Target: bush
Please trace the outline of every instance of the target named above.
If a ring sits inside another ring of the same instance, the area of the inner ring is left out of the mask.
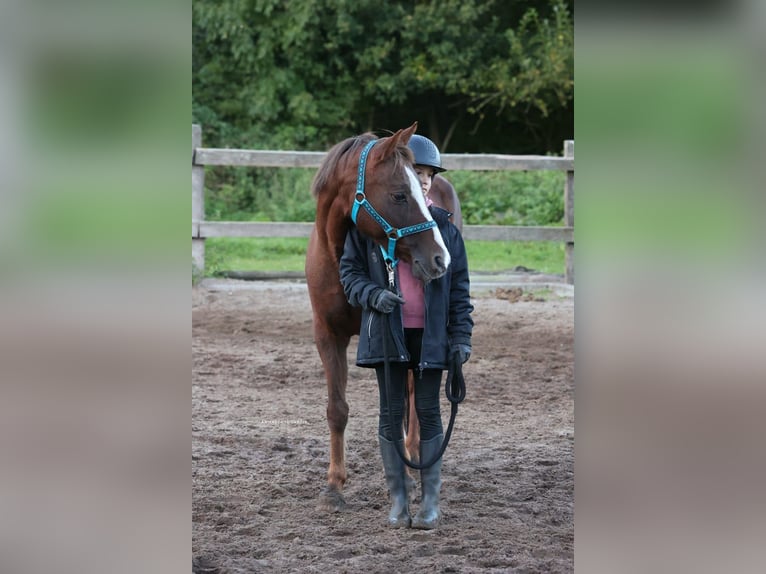
[[[455,171],[444,174],[454,186],[460,199],[465,224],[504,225],[559,225],[563,223],[564,210],[563,195],[565,176],[563,172],[547,171],[517,172],[493,172]]]
[[[219,167],[206,169],[206,219],[213,221],[313,221],[315,216],[315,203],[310,191],[314,170],[294,168],[234,168]]]
[[[465,224],[510,225],[559,225],[563,223],[564,208],[563,203],[564,173],[555,171],[505,172],[449,171],[445,175],[455,187],[461,202]],[[315,216],[315,202],[309,191],[315,170],[295,168],[207,168],[206,215],[207,220],[252,221],[313,221]]]

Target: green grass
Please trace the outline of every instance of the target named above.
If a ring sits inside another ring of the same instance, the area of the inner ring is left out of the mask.
[[[211,276],[221,275],[225,271],[303,271],[308,238],[211,238],[206,241],[206,275]],[[466,241],[466,248],[471,272],[495,272],[511,270],[518,265],[546,273],[555,274],[563,274],[565,265],[564,245],[558,243],[538,242]]]
[[[481,241],[465,241],[470,270],[474,272],[494,272],[511,270],[515,267],[520,266],[550,274],[565,274],[565,249],[563,243],[543,242],[525,242]]]
[[[226,238],[209,238],[205,243],[205,271],[208,276],[220,275],[224,271],[303,271],[308,238]]]

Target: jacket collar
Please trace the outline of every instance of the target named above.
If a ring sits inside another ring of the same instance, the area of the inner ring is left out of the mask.
[[[449,217],[452,213],[442,208],[435,205],[431,205],[430,209],[432,216],[439,226],[442,226],[448,222],[449,222]]]

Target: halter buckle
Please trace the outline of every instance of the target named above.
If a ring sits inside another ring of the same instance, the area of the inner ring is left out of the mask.
[[[390,259],[386,257],[385,262],[388,275],[388,281],[390,289],[394,292],[395,286],[395,267]]]

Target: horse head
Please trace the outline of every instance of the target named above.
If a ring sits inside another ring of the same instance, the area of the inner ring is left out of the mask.
[[[419,181],[413,169],[413,156],[406,144],[418,126],[416,122],[408,128],[399,130],[391,136],[380,139],[370,150],[365,171],[364,193],[367,200],[377,213],[395,230],[403,230],[414,226],[423,230],[395,238],[395,256],[411,264],[413,275],[425,283],[444,275],[450,263],[450,256],[437,225],[428,226],[433,220]],[[356,223],[361,233],[371,238],[386,250],[393,232],[386,233],[381,223],[368,213],[360,211]]]

